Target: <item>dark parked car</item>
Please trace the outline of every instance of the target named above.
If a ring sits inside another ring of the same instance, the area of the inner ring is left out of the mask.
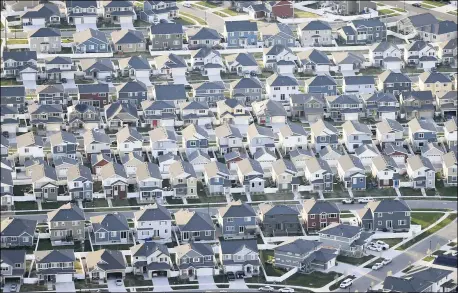
[[[236,274],[236,278],[239,279],[243,279],[245,277],[245,273],[242,271],[237,271]]]
[[[417,7],[421,7],[421,3],[413,3],[412,6]]]
[[[231,281],[236,279],[235,274],[232,272],[227,272],[227,275],[226,273],[228,281]]]

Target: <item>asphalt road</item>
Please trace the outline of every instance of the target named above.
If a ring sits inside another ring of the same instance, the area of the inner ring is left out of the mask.
[[[219,33],[223,33],[224,29],[224,25],[225,23],[224,19],[211,13],[209,13],[204,10],[197,9],[192,7],[191,8],[183,7],[182,3],[177,3],[178,8],[179,7],[180,11],[199,17],[203,19],[208,23],[208,27],[211,28],[216,29]]]
[[[388,5],[395,6],[396,6],[397,3],[397,7],[402,8],[406,7],[405,8],[405,10],[409,12],[410,16],[411,15],[426,13],[430,12],[429,13],[433,14],[436,18],[444,20],[457,21],[457,17],[454,15],[449,14],[435,11],[430,9],[420,7],[420,8],[412,6],[412,4],[407,3],[403,1],[397,1],[399,2],[391,1],[377,1]]]
[[[457,201],[444,201],[422,200],[406,200],[407,204],[409,205],[411,209],[446,209],[457,210]],[[47,221],[47,213],[39,214],[22,214],[24,213],[15,215],[16,218],[23,218],[36,220],[40,223]],[[363,208],[366,204],[348,204],[336,203],[340,210],[357,210]],[[210,215],[216,215],[217,213],[218,207],[204,207],[200,208],[189,208],[192,210],[201,211],[207,213],[208,211]],[[93,216],[102,215],[106,214],[108,211],[103,211],[99,212],[85,212],[86,220]],[[133,211],[117,211],[123,214],[129,219],[133,219]],[[1,217],[2,219],[13,215],[12,213],[2,212]],[[170,209],[171,213],[176,211],[179,209]]]
[[[406,250],[401,254],[392,260],[391,264],[387,265],[376,271],[373,271],[355,280],[350,288],[337,290],[337,292],[357,292],[365,292],[371,285],[372,287],[384,281],[389,271],[393,275],[426,256],[429,248],[435,249],[438,244],[441,246],[446,244],[457,237],[457,220],[456,220],[431,236],[426,238],[419,242],[414,246]]]

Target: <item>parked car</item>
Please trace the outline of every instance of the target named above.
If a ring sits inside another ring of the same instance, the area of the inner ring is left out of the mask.
[[[10,292],[16,292],[17,290],[17,284],[13,283],[14,284],[11,284],[10,288]]]
[[[279,289],[279,292],[291,292],[289,293],[295,292],[293,288],[291,288],[285,287],[287,288],[283,288]]]
[[[389,245],[386,243],[380,240],[377,240],[375,243],[379,246],[384,250],[385,250],[389,249]]]
[[[367,247],[369,250],[378,251],[378,252],[382,251],[382,248],[376,244],[374,243],[370,243]]]
[[[353,280],[349,278],[347,279],[346,279],[341,283],[339,287],[342,288],[346,288],[351,286],[353,282]]]
[[[390,258],[386,258],[382,261],[383,265],[386,265],[392,262],[392,259]]]
[[[227,275],[226,273],[228,281],[231,281],[236,279],[235,274],[232,272],[227,272]]]
[[[383,263],[377,263],[372,266],[372,270],[377,270],[381,268],[382,266],[383,268]]]
[[[266,286],[261,287],[257,290],[262,291],[273,292],[274,290],[274,288],[270,286],[266,285]]]
[[[412,6],[420,8],[421,7],[421,3],[413,3]]]
[[[358,198],[358,203],[367,203],[375,200],[371,197],[365,197],[363,198]]]
[[[115,283],[116,283],[116,286],[120,286],[124,285],[124,283],[122,279],[117,279]]]
[[[235,274],[237,279],[242,279],[246,276],[245,275],[244,271],[237,271]]]
[[[344,204],[353,204],[354,203],[354,199],[350,198],[346,199],[343,199],[342,202]]]
[[[183,5],[184,7],[191,8],[191,4],[188,2],[184,2]]]

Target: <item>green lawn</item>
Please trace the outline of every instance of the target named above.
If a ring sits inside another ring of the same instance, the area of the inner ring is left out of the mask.
[[[167,203],[167,204],[171,205],[176,204],[183,204],[183,203],[182,199],[178,198],[179,199],[175,199],[170,196],[166,197],[165,198],[165,199]]]
[[[129,199],[112,199],[112,203],[113,207],[133,206],[137,206],[138,204],[135,199],[136,198],[131,198]]]
[[[22,284],[20,287],[20,292],[33,292],[42,291],[46,291],[48,290],[46,285],[32,284]]]
[[[27,201],[23,202],[15,202],[14,204],[15,210],[38,210],[38,206],[37,202]]]
[[[390,9],[380,9],[382,10],[378,10],[379,15],[389,15],[394,13],[395,12]]]
[[[336,259],[337,262],[342,262],[355,265],[360,265],[366,262],[374,257],[375,256],[370,255],[361,257],[362,258],[357,258],[348,256],[338,255]]]
[[[195,25],[195,23],[194,22],[189,20],[186,18],[180,18],[182,17],[175,19],[175,22],[180,24],[184,26],[191,25]]]
[[[214,8],[218,7],[217,5],[210,3],[206,1],[200,1],[196,3],[199,5],[204,6],[210,8]]]
[[[281,276],[286,272],[282,270],[273,266],[272,262],[274,259],[274,251],[272,250],[260,250],[260,257],[263,263],[265,271],[268,276]],[[269,259],[270,263],[266,263]]]
[[[270,193],[268,194],[264,193],[262,194],[255,194],[251,195],[252,202],[253,201],[261,201],[280,200],[290,200],[294,199],[294,195],[291,193]]]
[[[377,2],[376,5],[379,6],[385,6],[385,4]]]
[[[56,209],[60,207],[64,204],[66,203],[64,202],[42,202],[42,208],[43,210],[50,209]]]
[[[173,278],[168,278],[169,282],[170,285],[174,285],[185,284],[188,286],[172,287],[173,290],[180,290],[193,289],[197,289],[199,288],[198,281],[190,281],[186,279],[181,279],[178,277],[171,277]]]
[[[443,181],[441,180],[436,180],[436,182],[435,186],[437,191],[441,196],[456,197],[457,197],[458,193],[456,187],[450,186],[452,187],[445,187]]]
[[[6,45],[7,44],[11,45],[18,44],[28,44],[28,40],[26,39],[7,39]]]
[[[431,5],[424,3],[420,4],[423,5],[420,7],[430,9],[432,8],[435,8],[436,6]]]
[[[425,4],[437,7],[440,7],[445,5],[447,4],[442,2],[436,1],[424,1],[423,0],[422,5]]]
[[[233,10],[226,8],[219,11],[223,11],[221,12],[225,13],[231,16],[235,16],[239,15],[239,13]]]
[[[359,72],[362,75],[370,75],[375,76],[373,75],[378,75],[383,72],[383,70],[379,68],[375,67],[366,67],[368,68],[360,69]]]
[[[428,213],[412,212],[411,215],[411,224],[421,225],[422,229],[425,229],[438,220],[444,215],[440,212]]]
[[[68,38],[61,39],[61,42],[64,43],[72,43],[73,41],[74,40],[69,38]]]
[[[452,11],[446,12],[449,14],[457,16],[458,14],[458,10],[456,11]]]
[[[394,7],[396,8],[391,8],[394,10],[400,12],[406,12],[406,10],[402,8]]]
[[[301,274],[297,273],[292,276],[283,282],[284,284],[288,285],[299,286],[303,286],[315,288],[320,288],[326,285],[341,276],[341,274],[334,272],[324,273],[316,271],[309,274]]]
[[[316,14],[310,12],[298,10],[295,10],[294,13],[294,17],[297,18],[320,18],[320,16]]]
[[[227,15],[222,13],[218,11],[216,11],[212,12],[212,13],[218,16],[223,17],[223,18],[228,17]]]
[[[423,258],[423,261],[430,262],[434,260],[436,258],[433,256],[425,256],[427,257]]]
[[[125,288],[126,287],[145,286],[151,286],[152,288],[152,281],[150,280],[144,280],[143,276],[138,276],[131,274],[126,274],[124,281]]]
[[[342,214],[341,213],[340,218],[350,218],[355,217],[355,215],[351,213],[352,214]]]
[[[430,229],[419,235],[407,242],[395,249],[398,250],[404,250],[420,241],[433,234],[440,230],[449,224],[456,219],[457,215],[458,214],[450,214],[448,217]]]
[[[228,281],[226,277],[226,275],[222,274],[224,275],[215,275],[213,276],[215,284],[216,283],[228,283]],[[218,288],[228,288],[229,286],[230,285],[223,284],[221,285],[217,285]]]
[[[108,203],[105,199],[101,198],[96,198],[98,199],[93,199],[92,201],[88,202],[84,202],[84,207],[87,208],[93,208],[104,207],[108,207]]]
[[[201,18],[194,16],[194,15],[183,12],[180,11],[179,14],[183,17],[191,19],[195,21],[199,24],[201,25],[205,25],[207,24],[205,20]]]
[[[394,189],[392,188],[368,188],[367,190],[363,191],[353,191],[354,198],[355,197],[365,197],[369,195],[374,197],[381,196],[388,197],[386,196],[392,197],[396,197],[397,195]]]
[[[422,196],[420,189],[415,189],[407,187],[400,187],[399,190],[402,196]]]
[[[233,194],[232,195],[232,196],[235,201],[240,200],[243,202],[246,202],[247,200],[247,198],[245,194],[235,193]]]
[[[75,287],[75,289],[92,289],[103,288],[107,288],[107,285],[102,285],[94,283],[86,282],[86,280],[76,280],[74,281]]]
[[[390,246],[390,248],[403,241],[403,239],[401,238],[389,238],[385,239],[378,239],[386,243]]]

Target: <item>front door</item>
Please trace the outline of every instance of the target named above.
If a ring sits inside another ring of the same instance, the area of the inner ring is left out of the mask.
[[[393,228],[392,227],[392,220],[387,220],[386,223],[386,227],[389,229]]]
[[[121,239],[126,239],[127,237],[127,231],[121,231]]]
[[[245,226],[244,228],[244,226],[240,226],[239,229],[239,233],[244,233]]]
[[[114,187],[113,185],[114,196],[117,196],[118,194],[118,188],[119,188],[116,184]]]
[[[183,232],[183,240],[188,240],[189,238],[189,232]]]

